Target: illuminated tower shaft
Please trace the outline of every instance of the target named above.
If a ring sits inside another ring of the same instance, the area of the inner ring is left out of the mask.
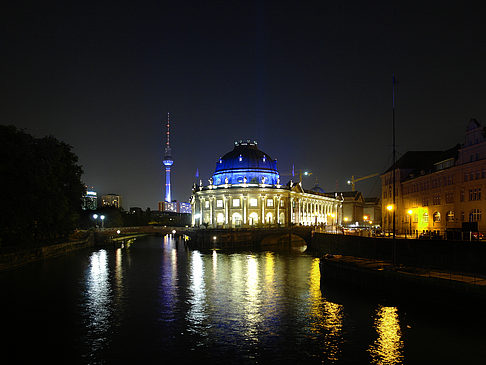
[[[166,142],[164,158],[163,163],[165,166],[166,175],[165,194],[165,202],[172,202],[171,195],[170,172],[170,171],[173,161],[171,156],[170,139],[170,115],[168,112],[167,123]]]

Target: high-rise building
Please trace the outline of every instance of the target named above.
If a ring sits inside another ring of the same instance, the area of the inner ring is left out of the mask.
[[[87,190],[83,196],[82,197],[82,209],[85,210],[96,210],[97,208],[97,193],[94,191]]]
[[[165,166],[166,176],[165,181],[166,179],[165,188],[165,200],[163,201],[170,203],[172,200],[171,193],[170,176],[170,172],[173,162],[171,154],[170,141],[170,114],[169,112],[167,118],[167,122],[166,141],[165,150],[163,163]]]
[[[101,206],[105,207],[106,206],[112,206],[117,208],[121,208],[122,204],[121,203],[121,196],[116,194],[106,194],[101,197]]]

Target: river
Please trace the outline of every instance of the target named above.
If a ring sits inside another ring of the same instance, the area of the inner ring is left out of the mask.
[[[2,324],[2,359],[11,359],[8,363],[42,362],[72,364],[153,364],[168,361],[172,363],[254,363],[397,364],[463,364],[482,363],[486,357],[484,325],[486,321],[482,312],[471,313],[467,308],[456,307],[445,309],[428,304],[426,299],[413,304],[379,300],[339,285],[321,285],[318,258],[299,250],[222,252],[189,250],[183,242],[167,236],[143,238],[125,246],[87,249],[13,270],[0,273]]]

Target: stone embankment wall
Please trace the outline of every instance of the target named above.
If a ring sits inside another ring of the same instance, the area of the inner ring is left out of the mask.
[[[66,253],[88,247],[94,246],[95,242],[94,235],[92,232],[84,239],[40,247],[17,250],[6,253],[0,253],[0,271],[14,268],[33,262],[66,254]]]
[[[478,241],[469,242],[465,241],[396,239],[396,258],[398,264],[421,267],[485,275],[486,271],[486,242]],[[314,233],[309,249],[322,255],[327,254],[336,254],[388,261],[392,262],[393,248],[393,240],[386,238],[373,238],[343,235],[338,235],[319,233]]]

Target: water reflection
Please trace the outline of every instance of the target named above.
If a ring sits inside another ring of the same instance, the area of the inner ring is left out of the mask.
[[[342,345],[344,342],[342,331],[343,327],[343,306],[324,299],[321,295],[320,284],[319,258],[314,258],[311,264],[310,275],[310,292],[311,308],[310,312],[311,326],[310,330],[315,336],[324,335],[324,340],[322,344],[322,351],[326,359],[332,362],[338,361],[342,350]]]
[[[165,322],[171,322],[175,319],[174,310],[177,306],[178,300],[177,290],[178,284],[177,266],[178,262],[177,257],[177,252],[173,238],[166,234],[163,239],[163,246],[161,270],[161,280],[159,286],[159,294],[162,308],[161,309],[161,320]]]
[[[247,263],[246,284],[247,282],[246,292],[243,298],[241,298],[245,304],[244,309],[246,324],[245,336],[249,341],[258,342],[258,325],[261,321],[260,298],[259,294],[260,292],[259,284],[258,261],[254,255],[248,255],[246,258]]]
[[[88,320],[87,326],[88,330],[88,345],[95,351],[100,350],[105,344],[107,340],[106,336],[109,328],[109,318],[111,314],[110,296],[111,292],[108,279],[109,277],[107,254],[106,250],[100,250],[91,254],[90,263],[87,280],[86,292]]]
[[[191,294],[189,298],[190,307],[187,314],[187,319],[192,325],[189,329],[195,332],[200,332],[202,329],[203,322],[206,317],[205,308],[205,301],[206,295],[204,277],[204,268],[202,254],[198,251],[193,251],[191,256],[190,269],[190,283],[189,290]]]
[[[374,326],[378,334],[378,337],[369,349],[372,359],[372,364],[385,364],[390,365],[402,363],[403,359],[403,342],[401,338],[401,333],[397,308],[380,306],[376,313],[376,317],[374,322]]]

